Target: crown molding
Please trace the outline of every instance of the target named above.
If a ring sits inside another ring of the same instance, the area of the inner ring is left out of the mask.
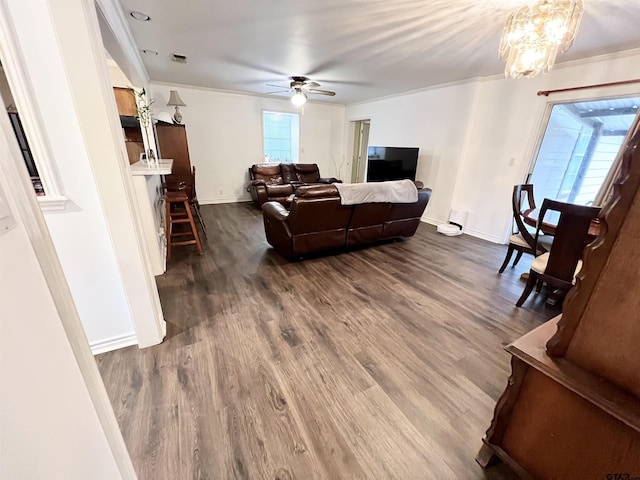
[[[136,73],[145,85],[151,80],[143,62],[137,45],[126,19],[126,15],[120,3],[115,0],[95,0],[96,6],[98,11],[102,16],[112,33],[130,64],[134,68]]]
[[[477,82],[486,82],[504,79],[504,74],[498,74],[483,76],[478,76],[429,86],[417,89],[375,98],[368,100],[347,104],[347,107],[357,106],[388,99],[407,95],[416,94],[432,90],[435,90]],[[567,68],[590,64],[596,62],[620,59],[640,55],[640,48],[621,51],[583,58],[555,64],[554,70],[561,70]]]

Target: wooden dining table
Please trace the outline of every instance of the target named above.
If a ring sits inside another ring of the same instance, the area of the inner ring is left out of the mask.
[[[553,211],[548,211],[541,226],[541,231],[547,235],[555,235],[557,225],[560,213]],[[533,227],[537,227],[540,210],[539,208],[532,208],[534,209],[529,209],[522,212],[524,222]],[[601,233],[601,226],[599,218],[593,218],[588,231],[588,237],[595,238]]]

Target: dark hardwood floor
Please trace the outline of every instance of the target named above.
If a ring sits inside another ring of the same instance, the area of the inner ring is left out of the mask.
[[[496,274],[507,248],[470,237],[444,237],[424,223],[413,238],[350,252],[290,263],[277,255],[265,241],[261,213],[248,204],[202,206],[209,237],[202,257],[191,246],[176,248],[166,273],[157,279],[169,334],[163,344],[142,350],[131,346],[96,358],[136,469],[141,480],[224,479],[445,479],[512,478],[504,465],[483,471],[474,461],[497,400],[507,383],[509,357],[501,347],[559,312],[545,308],[543,299],[531,297],[523,309],[513,307],[524,286],[518,275],[529,268],[530,257],[501,275]]]

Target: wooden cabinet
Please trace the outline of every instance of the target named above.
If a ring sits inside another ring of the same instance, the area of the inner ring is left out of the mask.
[[[113,87],[114,94],[125,138],[125,143],[130,165],[138,162],[140,158],[140,154],[144,152],[144,146],[141,128],[136,118],[137,110],[135,96],[135,92],[129,88]]]
[[[522,478],[640,478],[640,241],[640,129],[635,134],[625,151],[621,175],[614,192],[614,198],[601,212],[602,236],[586,248],[584,267],[566,300],[562,314],[509,345],[506,349],[512,356],[512,373],[505,391],[499,400],[477,460],[483,467],[498,459],[508,463]]]
[[[156,134],[161,158],[174,159],[172,175],[189,175],[191,172],[191,166],[185,126],[165,123],[158,123],[156,126]]]
[[[113,87],[113,89],[119,115],[124,116],[130,116],[134,117],[137,116],[137,109],[136,105],[135,92],[129,88]]]

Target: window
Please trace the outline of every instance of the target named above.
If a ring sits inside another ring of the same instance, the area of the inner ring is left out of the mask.
[[[16,108],[14,99],[11,91],[4,71],[4,67],[0,66],[0,95],[11,124],[22,155],[35,189],[37,195],[44,195],[44,190],[40,178],[20,117]]]
[[[553,106],[529,181],[535,186],[536,204],[541,205],[544,198],[549,198],[569,203],[585,205],[599,204],[607,187],[605,182],[611,169],[616,167],[616,157],[639,110],[640,97],[624,97],[591,101],[557,104]]]
[[[54,164],[48,160],[53,158],[42,124],[40,112],[26,72],[23,67],[24,62],[17,49],[7,47],[3,44],[0,48],[4,57],[0,66],[0,101],[4,106],[11,123],[20,150],[24,159],[25,167],[29,174],[42,211],[60,211],[64,210],[68,200],[63,191],[61,183]]]
[[[289,163],[298,161],[299,153],[299,114],[272,112],[264,111],[263,114],[263,124],[264,154],[266,162],[281,163]]]
[[[35,163],[19,115],[17,111],[8,111],[9,118],[26,166],[28,170],[36,195],[40,196],[45,195],[44,189]]]

